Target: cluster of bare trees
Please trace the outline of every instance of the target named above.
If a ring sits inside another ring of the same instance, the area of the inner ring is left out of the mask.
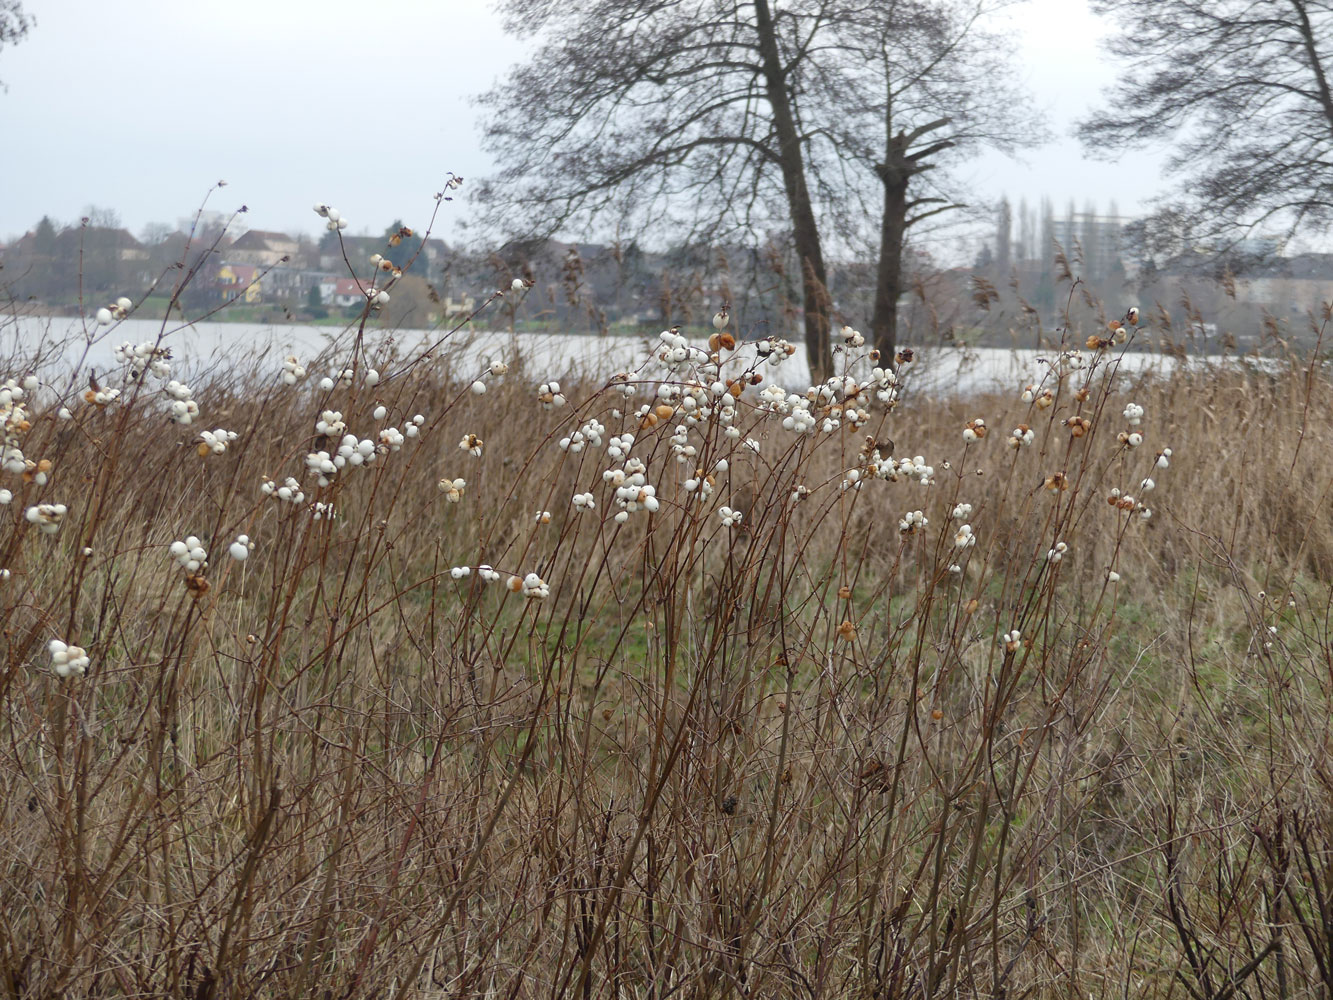
[[[502,6],[514,30],[542,30],[545,40],[535,57],[482,99],[490,111],[486,136],[504,170],[484,188],[491,216],[497,222],[520,220],[537,231],[610,222],[716,239],[767,229],[787,230],[802,270],[805,336],[812,372],[830,371],[830,309],[825,262],[828,247],[870,249],[878,261],[871,331],[882,352],[893,352],[904,244],[910,229],[961,203],[936,172],[967,149],[986,144],[1009,148],[1036,128],[1011,79],[1002,40],[986,29],[987,17],[1006,3],[989,0],[595,0],[577,4],[508,0]]]
[[[1226,250],[1251,233],[1314,230],[1333,220],[1333,92],[1330,88],[1328,59],[1333,49],[1333,3],[1317,0],[1093,0],[1094,10],[1114,17],[1123,29],[1114,46],[1126,70],[1108,108],[1084,121],[1080,131],[1087,145],[1110,155],[1130,157],[1145,144],[1169,144],[1173,152],[1169,167],[1181,182],[1148,221],[1144,234],[1155,253],[1169,255],[1197,248]]]
[[[948,182],[947,167],[983,146],[1007,150],[1044,134],[1014,82],[1006,39],[995,31],[993,15],[1016,0],[535,0],[503,0],[509,28],[544,38],[534,57],[486,95],[488,144],[504,167],[484,190],[491,220],[512,226],[517,219],[537,232],[608,224],[704,239],[734,238],[736,232],[785,232],[801,265],[806,348],[814,373],[830,370],[829,325],[837,311],[827,292],[825,260],[829,252],[866,254],[876,261],[876,288],[870,326],[881,352],[894,349],[904,250],[915,227],[965,202]],[[1333,96],[1324,70],[1333,8],[1326,0],[1094,0],[1094,9],[1116,19],[1124,31],[1114,47],[1125,70],[1109,107],[1081,124],[1081,138],[1104,155],[1124,157],[1146,142],[1175,142],[1173,168],[1185,182],[1144,228],[1157,253],[1218,246],[1258,227],[1313,225],[1332,217]]]

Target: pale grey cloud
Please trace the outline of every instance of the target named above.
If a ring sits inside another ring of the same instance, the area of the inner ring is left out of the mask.
[[[1023,151],[1017,161],[994,153],[982,156],[966,171],[977,189],[995,199],[1006,192],[1014,203],[1023,197],[1034,203],[1044,195],[1051,198],[1059,215],[1072,198],[1081,210],[1090,199],[1104,212],[1114,200],[1123,214],[1137,214],[1145,209],[1149,200],[1165,191],[1170,182],[1161,175],[1168,153],[1160,148],[1105,150],[1089,155],[1071,135],[1077,120],[1105,103],[1114,89],[1116,73],[1133,73],[1135,67],[1121,64],[1112,48],[1114,25],[1090,12],[1084,0],[1032,0],[1010,14],[1017,48],[1016,60],[1038,107],[1044,110],[1055,136],[1052,143]]]

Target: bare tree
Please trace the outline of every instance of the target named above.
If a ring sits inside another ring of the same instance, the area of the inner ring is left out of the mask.
[[[0,49],[21,41],[35,24],[35,18],[25,12],[21,0],[0,0]],[[0,82],[0,89],[3,89],[3,82]]]
[[[905,290],[903,259],[912,229],[966,204],[947,179],[947,166],[982,145],[1007,150],[1023,143],[1041,141],[1046,135],[1013,80],[1006,40],[986,27],[995,13],[1015,5],[1014,0],[866,0],[829,12],[839,41],[827,51],[840,57],[842,73],[825,76],[824,115],[832,125],[841,157],[855,162],[878,181],[879,214],[876,291],[870,329],[882,355],[889,356],[896,346],[898,301]]]
[[[1326,0],[1093,0],[1094,10],[1117,18],[1124,32],[1115,45],[1127,70],[1109,107],[1080,125],[1083,141],[1108,156],[1131,155],[1139,144],[1171,141],[1174,152],[1169,166],[1184,182],[1166,211],[1144,228],[1147,236],[1162,244],[1156,251],[1168,253],[1203,246],[1224,250],[1255,230],[1292,231],[1333,220],[1333,98],[1327,74],[1333,46],[1333,5]]]
[[[83,209],[82,216],[90,227],[104,229],[110,229],[114,230],[122,228],[122,221],[119,213],[115,209],[94,204],[88,204]]]
[[[512,30],[545,29],[549,38],[533,58],[481,99],[492,111],[485,136],[504,169],[480,190],[494,219],[513,227],[517,211],[532,234],[611,215],[630,232],[653,229],[712,240],[754,226],[760,219],[789,219],[804,273],[806,340],[812,371],[828,370],[828,318],[822,290],[826,281],[822,246],[807,181],[806,146],[792,101],[822,5],[811,0],[775,13],[769,0],[599,0],[567,4],[541,0],[504,0],[501,5]]]
[[[904,242],[909,227],[955,204],[939,192],[916,194],[942,154],[985,139],[1011,140],[1012,101],[999,66],[1003,50],[976,29],[980,19],[998,4],[984,0],[601,0],[559,4],[549,0],[503,0],[511,28],[544,29],[548,38],[535,57],[482,99],[491,110],[486,138],[504,169],[481,189],[495,222],[521,212],[535,231],[589,222],[609,214],[631,231],[651,228],[713,239],[788,224],[801,271],[806,349],[812,373],[819,379],[832,369],[824,235],[833,231],[846,247],[868,238],[863,219],[881,215],[877,298],[872,326],[880,350],[893,348]]]

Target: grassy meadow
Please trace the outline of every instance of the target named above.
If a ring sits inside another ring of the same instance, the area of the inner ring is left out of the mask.
[[[1333,674],[1333,386],[1319,357],[1180,369],[1167,377],[1118,377],[1119,338],[1052,350],[1045,380],[995,395],[938,401],[913,392],[913,362],[870,358],[849,332],[835,359],[840,376],[802,396],[771,390],[781,365],[717,366],[710,351],[664,339],[639,369],[606,381],[535,370],[517,353],[490,370],[457,370],[447,347],[409,357],[350,338],[317,359],[258,358],[184,379],[171,340],[123,351],[118,370],[34,384],[30,359],[8,359],[0,528],[0,995],[18,997],[829,998],[1326,998],[1333,983],[1333,766],[1328,755]]]

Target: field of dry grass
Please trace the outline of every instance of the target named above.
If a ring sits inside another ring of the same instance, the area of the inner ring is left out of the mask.
[[[1135,382],[1114,378],[1117,348],[1060,357],[1035,391],[940,402],[914,396],[910,365],[874,380],[856,348],[839,357],[853,374],[807,406],[717,377],[700,355],[670,358],[622,381],[561,383],[510,355],[506,374],[452,370],[446,349],[424,359],[335,351],[288,386],[274,357],[169,388],[170,375],[122,371],[22,390],[23,359],[12,359],[6,414],[9,505],[0,509],[0,712],[0,992],[8,996],[782,998],[1327,996],[1333,984],[1333,773],[1329,770],[1333,548],[1333,386],[1322,364],[1199,370]],[[319,480],[348,432],[351,461]],[[300,503],[275,495],[289,475],[300,481]],[[187,398],[200,412],[189,426],[170,417]],[[200,430],[235,432],[218,453]]]

